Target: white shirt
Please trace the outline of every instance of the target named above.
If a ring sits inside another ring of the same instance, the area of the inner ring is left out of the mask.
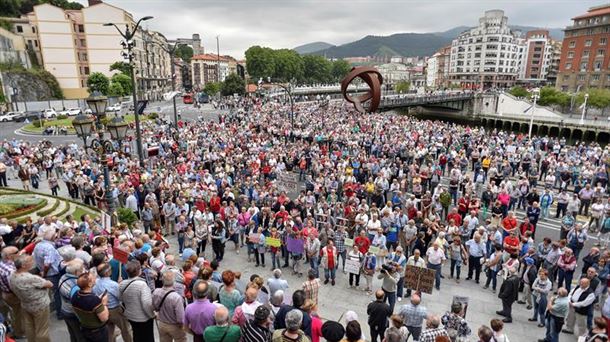
[[[438,265],[440,264],[446,259],[443,251],[440,247],[436,250],[435,251],[434,247],[430,247],[427,251],[426,254],[429,263],[434,265]]]
[[[138,202],[135,196],[135,195],[132,194],[126,198],[126,207],[130,209],[134,212],[137,212],[138,210]]]
[[[583,292],[587,290],[588,288],[583,290],[582,288],[578,287],[574,289],[573,288],[572,292],[569,297],[569,301],[572,302],[572,306],[575,307],[585,307],[591,305],[595,299],[595,294],[596,293],[592,292],[582,301],[578,302],[579,299]]]

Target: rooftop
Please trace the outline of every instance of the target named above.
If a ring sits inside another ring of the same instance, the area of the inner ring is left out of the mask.
[[[606,4],[608,5],[599,6],[590,8],[587,13],[580,15],[576,17],[572,18],[572,20],[576,20],[588,18],[598,16],[606,15],[610,14],[610,4]]]
[[[229,61],[226,57],[222,56],[218,57],[218,55],[214,54],[198,54],[200,55],[195,55],[190,59],[193,60],[199,60],[212,61],[216,61],[221,60],[219,61],[227,62]]]

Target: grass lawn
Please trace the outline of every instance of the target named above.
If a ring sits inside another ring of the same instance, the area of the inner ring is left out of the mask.
[[[41,133],[45,127],[60,126],[64,126],[68,127],[68,134],[75,134],[75,130],[72,126],[72,120],[76,117],[69,117],[65,119],[53,120],[43,120],[44,127],[40,127],[36,127],[33,122],[30,123],[21,128],[23,131],[33,133]],[[129,124],[135,121],[135,116],[132,114],[128,114],[123,117],[125,121]],[[140,115],[141,122],[149,119],[146,115]],[[106,117],[112,118],[114,117],[111,113]]]
[[[86,209],[84,209],[78,205],[72,214],[73,218],[77,220],[78,221],[80,221],[80,217],[85,214],[87,214],[91,217],[94,218],[98,216],[98,215]]]

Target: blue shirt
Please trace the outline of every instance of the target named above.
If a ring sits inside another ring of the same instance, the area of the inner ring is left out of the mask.
[[[93,288],[93,293],[99,296],[101,296],[106,290],[108,295],[108,309],[113,309],[118,308],[120,304],[119,295],[120,297],[119,288],[119,284],[108,277],[101,277],[97,279],[95,284]]]
[[[37,267],[40,271],[44,270],[45,266],[50,266],[46,275],[47,277],[57,275],[60,273],[59,269],[62,258],[61,256],[51,241],[43,240],[36,245],[33,252],[33,256]]]
[[[121,271],[121,278],[124,280],[129,279],[129,277],[127,274],[126,269],[126,265],[121,265],[121,263],[116,259],[110,259],[109,263],[111,267],[111,279],[115,281],[118,281],[119,277],[119,267]]]

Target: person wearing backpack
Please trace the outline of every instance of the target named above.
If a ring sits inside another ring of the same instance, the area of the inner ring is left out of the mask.
[[[129,279],[120,283],[119,288],[120,300],[123,304],[125,310],[124,315],[128,320],[132,328],[134,342],[148,342],[155,341],[153,329],[155,313],[150,290],[145,280],[140,277],[141,271],[141,266],[138,261],[132,260],[127,263],[126,268]],[[169,274],[174,272],[165,272]]]
[[[163,287],[155,289],[152,295],[152,301],[154,309],[157,313],[157,323],[160,341],[169,341],[186,342],[186,333],[182,328],[184,320],[184,314],[185,302],[183,297],[174,290],[175,280],[175,272],[165,272],[162,277],[163,281]]]

